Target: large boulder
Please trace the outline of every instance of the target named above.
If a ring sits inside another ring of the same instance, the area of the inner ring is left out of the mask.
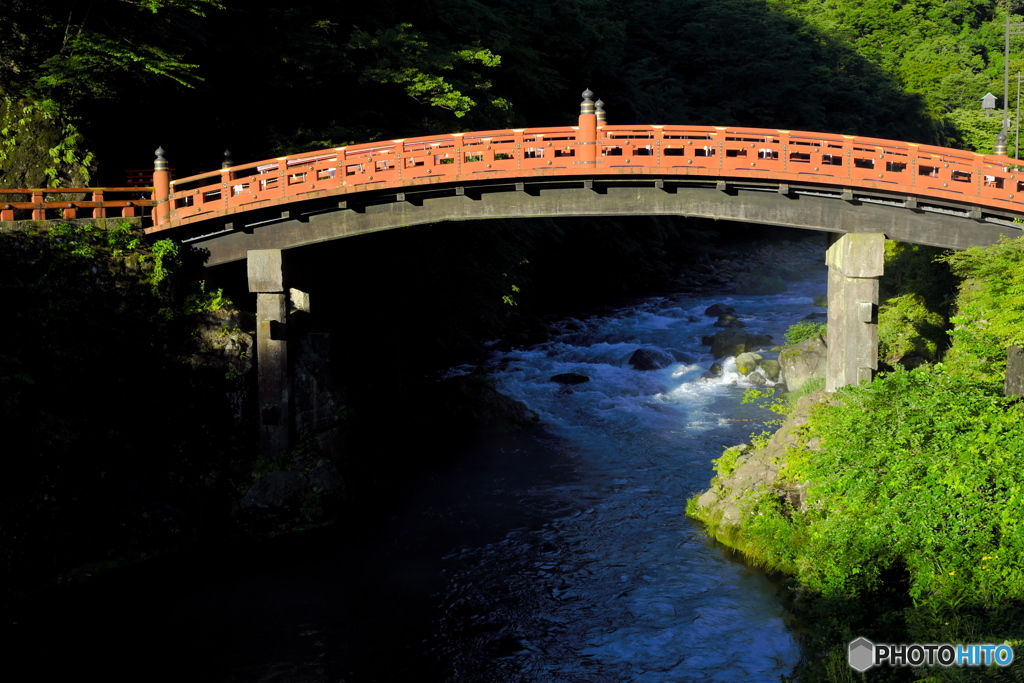
[[[320,459],[313,468],[306,473],[306,477],[313,492],[338,497],[343,497],[345,493],[345,483],[336,466],[328,460]]]
[[[638,370],[655,370],[660,369],[672,364],[673,359],[657,352],[641,348],[633,352],[628,361],[629,365]]]
[[[717,359],[729,356],[736,356],[746,351],[748,340],[751,334],[740,328],[730,328],[717,333],[710,337],[709,343],[712,348],[712,356]]]
[[[827,352],[825,340],[819,335],[815,335],[795,345],[787,347],[780,352],[779,359],[781,370],[787,386],[790,391],[796,391],[812,378],[825,376]]]
[[[703,343],[712,347],[712,354],[716,359],[731,356],[737,356],[745,352],[771,345],[771,335],[758,335],[752,334],[741,328],[728,328],[713,335],[701,338]]]
[[[733,307],[719,303],[716,303],[705,310],[705,315],[711,317],[717,317],[723,315],[733,314],[735,310]]]

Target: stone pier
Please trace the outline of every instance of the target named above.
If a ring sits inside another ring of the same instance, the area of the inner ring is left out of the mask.
[[[257,351],[260,422],[259,451],[261,456],[271,457],[286,451],[289,446],[290,408],[290,383],[287,343],[287,294],[285,283],[282,251],[275,249],[262,250],[248,250],[247,257],[249,291],[257,294]]]
[[[880,233],[848,233],[834,238],[825,255],[828,268],[828,294],[826,390],[830,392],[844,386],[871,380],[878,364],[878,345],[877,314],[879,290],[879,277],[883,274],[885,236]]]

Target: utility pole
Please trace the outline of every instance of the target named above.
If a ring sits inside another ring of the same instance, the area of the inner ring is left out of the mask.
[[[1009,130],[1008,104],[1009,86],[1009,63],[1010,35],[1024,35],[1024,31],[1011,31],[1012,28],[1019,29],[1024,27],[1022,23],[1010,24],[1010,12],[1007,11],[1005,23],[1004,42],[1004,89],[1003,93],[1004,115],[1000,133],[996,137],[994,154],[998,156],[1006,156],[1007,150],[1007,142]],[[1019,155],[1019,150],[1014,151]]]
[[[1016,129],[1015,140],[1015,151],[1014,158],[1019,158],[1020,156],[1019,140],[1020,124],[1020,106],[1021,84],[1021,71],[1018,71],[1017,80],[1017,104],[1015,122]]]

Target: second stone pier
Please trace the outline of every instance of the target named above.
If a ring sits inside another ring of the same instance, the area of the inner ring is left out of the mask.
[[[885,235],[878,233],[847,233],[833,239],[826,255],[828,270],[828,294],[826,390],[830,392],[845,386],[871,380],[878,364],[878,340],[877,317],[879,280],[884,270],[884,253]]]

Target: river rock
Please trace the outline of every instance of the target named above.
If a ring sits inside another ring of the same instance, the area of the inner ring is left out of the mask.
[[[717,321],[712,325],[715,327],[731,328],[738,327],[743,327],[746,325],[734,315],[724,314],[719,316]]]
[[[781,365],[778,361],[769,359],[762,359],[758,364],[759,369],[761,370],[767,379],[773,382],[778,382],[781,377]]]
[[[729,356],[734,356],[744,352],[750,335],[745,330],[738,328],[732,328],[717,333],[709,339],[713,357],[717,359]]]
[[[574,373],[562,373],[551,377],[549,381],[565,385],[575,385],[589,382],[591,378],[585,375]]]
[[[735,309],[733,307],[719,303],[716,303],[705,310],[704,315],[711,317],[716,317],[735,313]]]
[[[429,404],[425,406],[422,414],[432,423],[444,420],[463,433],[500,433],[517,431],[539,420],[538,416],[521,402],[503,394],[496,389],[488,374],[475,372],[470,374],[451,377],[434,384],[428,396]]]
[[[751,352],[746,352],[738,355],[735,360],[737,370],[741,375],[746,376],[755,370],[763,359],[761,355]]]
[[[661,369],[671,364],[673,360],[651,350],[640,348],[633,352],[627,363],[635,369],[644,371]]]
[[[744,352],[771,345],[771,335],[755,335],[739,328],[729,328],[709,337],[703,337],[701,342],[712,347],[712,354],[715,359],[731,356],[736,356]]]
[[[827,349],[824,339],[818,334],[804,341],[784,349],[780,352],[779,359],[782,374],[790,391],[796,391],[811,378],[825,376]]]

